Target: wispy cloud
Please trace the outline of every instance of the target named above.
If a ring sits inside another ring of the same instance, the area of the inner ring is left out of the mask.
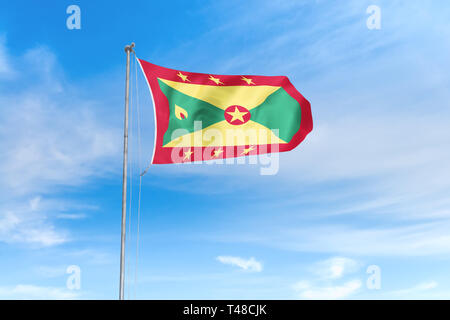
[[[32,202],[28,205],[15,204],[13,209],[0,208],[0,241],[8,243],[17,243],[41,246],[52,246],[66,242],[68,239],[66,232],[56,230],[53,224],[49,220],[46,215],[37,210],[35,202],[31,201]]]
[[[75,220],[83,219],[87,217],[86,214],[80,213],[61,213],[56,215],[56,218],[60,219]]]
[[[352,280],[341,285],[329,286],[315,286],[307,282],[303,281],[296,283],[293,287],[297,293],[299,298],[306,299],[311,299],[315,300],[320,299],[330,300],[341,299],[347,298],[354,294],[360,289],[362,284],[360,280]]]
[[[418,294],[420,294],[438,287],[438,283],[435,281],[429,281],[425,282],[422,282],[415,286],[409,288],[392,291],[387,294],[391,295],[406,299]]]
[[[262,232],[257,230],[247,231],[243,230],[237,231],[230,235],[228,230],[222,235],[218,232],[204,238],[229,243],[256,243],[285,250],[304,252],[310,252],[358,256],[436,256],[450,253],[450,236],[448,232],[450,224],[447,220],[436,220],[435,222],[390,226],[353,226],[342,224],[313,224],[300,228],[294,228],[288,225],[268,227]]]
[[[8,188],[9,193],[18,194],[38,192],[44,193],[53,187],[64,185],[73,186],[81,184],[91,177],[98,176],[111,171],[111,156],[120,153],[120,146],[112,142],[120,136],[120,130],[106,121],[102,111],[106,108],[96,101],[80,98],[76,87],[68,84],[54,54],[47,47],[38,47],[29,50],[21,58],[20,83],[14,81],[9,84],[11,92],[1,92],[0,97],[1,106],[11,106],[2,110],[4,115],[1,119],[0,134],[2,141],[2,148],[8,152],[3,153],[0,171],[4,177],[1,187]]]
[[[10,59],[7,52],[6,41],[6,36],[2,34],[0,34],[0,79],[5,78],[9,80],[14,74]]]
[[[229,265],[238,267],[242,269],[243,270],[251,272],[261,272],[263,268],[263,267],[262,263],[256,260],[252,257],[248,259],[232,256],[218,256],[216,259],[220,262],[224,264],[228,264]]]
[[[446,286],[434,280],[430,280],[426,281],[423,281],[409,287],[391,290],[380,290],[374,295],[368,296],[372,298],[387,299],[400,299],[402,300],[407,299],[411,300],[444,299],[448,299],[450,296],[450,292]]]
[[[79,291],[72,291],[64,288],[56,287],[49,287],[30,285],[19,284],[19,285],[9,287],[5,286],[0,287],[0,298],[5,299],[35,299],[66,300],[70,300],[79,298],[81,294]]]
[[[319,262],[313,267],[311,269],[319,278],[324,279],[338,279],[349,273],[352,273],[358,270],[360,264],[356,261],[352,259],[344,257],[335,257]]]
[[[3,200],[0,209],[0,241],[45,246],[58,245],[69,240],[67,230],[59,230],[54,222],[54,218],[65,219],[76,219],[85,217],[85,213],[68,212],[75,203],[57,197],[55,193],[62,186],[79,186],[94,177],[99,177],[111,172],[115,162],[112,156],[119,153],[120,145],[114,143],[119,131],[106,122],[100,114],[102,108],[97,102],[78,98],[77,88],[68,83],[54,53],[44,45],[27,50],[20,58],[19,69],[15,70],[16,76],[4,86],[8,89],[0,92],[0,103],[3,115],[0,120],[1,147],[4,151],[1,156],[0,173],[2,177],[0,184]],[[0,38],[0,72],[6,70],[5,63],[11,64],[13,59],[6,60],[6,50],[4,38]],[[50,194],[53,199],[44,198]]]
[[[85,261],[90,264],[99,265],[112,265],[115,261],[113,255],[109,252],[99,249],[91,247],[89,247],[84,249],[84,248],[68,251],[62,252],[62,254],[68,257],[79,259],[82,259],[82,261]]]
[[[49,266],[45,265],[43,266],[39,266],[34,269],[35,273],[41,277],[48,278],[55,278],[64,276],[68,275],[66,273],[67,266],[60,265],[58,266]]]
[[[329,300],[334,299],[342,299],[347,298],[356,293],[362,286],[362,280],[355,278],[355,273],[359,270],[360,264],[358,261],[345,257],[333,257],[328,259],[317,262],[311,265],[309,269],[311,274],[311,280],[304,280],[296,282],[293,286],[293,289],[298,297],[302,299],[325,299]],[[350,274],[353,279],[342,279]]]

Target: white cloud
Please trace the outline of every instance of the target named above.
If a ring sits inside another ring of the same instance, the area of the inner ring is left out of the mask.
[[[52,246],[61,244],[70,240],[67,231],[57,229],[53,222],[54,218],[60,218],[59,215],[64,214],[67,204],[60,200],[49,200],[37,195],[27,201],[21,200],[14,201],[14,197],[0,207],[0,241],[8,243],[13,243],[26,244],[39,247]]]
[[[333,257],[328,259],[314,263],[309,269],[314,276],[313,282],[304,280],[298,282],[293,285],[293,288],[299,298],[304,299],[341,299],[349,297],[358,291],[362,287],[362,282],[357,279],[346,281],[342,284],[335,284],[336,280],[340,279],[349,274],[357,272],[360,266],[359,261],[344,257]]]
[[[36,197],[30,200],[30,209],[33,211],[37,210],[40,202],[41,201],[41,197],[37,196],[39,197]]]
[[[425,282],[418,285],[414,288],[414,289],[422,291],[423,290],[428,290],[436,288],[438,285],[439,284],[435,281],[428,281],[430,282]]]
[[[438,287],[438,283],[435,281],[428,281],[426,282],[422,282],[417,285],[410,288],[402,289],[389,292],[385,293],[389,296],[391,296],[395,298],[408,299],[412,299],[418,295],[425,293]]]
[[[76,299],[80,297],[81,293],[76,291],[72,291],[64,288],[54,287],[46,287],[40,286],[19,284],[19,285],[9,287],[5,286],[0,287],[0,299],[27,299],[60,300],[67,300]]]
[[[352,227],[341,225],[334,225],[312,226],[302,230],[284,230],[284,240],[274,239],[274,244],[283,248],[298,251],[327,252],[366,256],[417,256],[447,254],[450,253],[450,236],[448,232],[450,225],[448,221],[435,221],[437,222],[416,224],[404,226],[380,227]]]
[[[252,257],[250,259],[246,259],[238,257],[230,256],[218,256],[216,259],[220,262],[224,264],[228,264],[234,266],[236,266],[246,271],[255,272],[261,272],[263,268],[262,263],[256,260]]]
[[[331,254],[359,256],[428,256],[450,254],[450,237],[449,232],[450,224],[449,220],[437,220],[433,222],[402,225],[380,226],[353,226],[342,224],[325,223],[321,224],[313,224],[300,228],[293,227],[289,225],[273,226],[265,229],[263,234],[258,230],[247,231],[243,230],[233,232],[227,231],[222,236],[219,231],[204,238],[229,243],[255,243],[290,251],[324,253]],[[284,223],[289,224],[289,220]]]
[[[313,272],[323,279],[337,279],[342,278],[346,274],[352,273],[358,270],[359,266],[358,262],[352,259],[344,257],[334,257],[329,259],[322,261],[316,264],[312,269]]]
[[[347,298],[356,293],[361,287],[361,280],[353,280],[347,282],[342,285],[330,286],[315,286],[306,281],[302,281],[295,284],[293,287],[297,294],[299,298],[304,299],[314,299],[312,300],[320,299],[329,300],[342,299]]]
[[[0,34],[0,81],[2,77],[3,78],[10,78],[10,76],[14,74],[13,70],[12,69],[10,60],[7,53],[6,42],[6,38],[5,36]]]
[[[434,280],[427,280],[429,281],[424,281],[412,286],[401,289],[387,290],[375,290],[369,293],[363,298],[367,299],[385,299],[398,300],[396,299],[405,300],[405,299],[412,300],[448,300],[450,296],[450,292],[447,287],[444,286]]]
[[[66,219],[76,219],[85,217],[85,213],[72,213],[68,212],[79,205],[57,197],[57,193],[63,186],[74,187],[81,185],[93,178],[104,176],[112,171],[120,157],[113,157],[120,154],[121,145],[113,141],[120,141],[120,130],[111,125],[105,116],[107,112],[106,107],[92,100],[80,99],[78,89],[66,80],[55,55],[49,48],[42,46],[29,49],[20,59],[19,69],[15,71],[17,77],[5,84],[5,89],[0,94],[0,102],[2,114],[0,118],[0,146],[4,151],[0,156],[0,165],[2,204],[0,208],[0,241],[45,246],[58,245],[69,240],[68,231],[59,229],[54,222],[55,218]],[[5,52],[4,41],[0,38],[0,74],[4,68]],[[48,199],[50,194],[54,199]]]
[[[16,227],[21,221],[20,220],[14,213],[8,211],[3,213],[0,217],[0,233],[7,232],[12,229]]]
[[[61,266],[40,266],[35,268],[35,272],[41,277],[48,278],[55,278],[65,276],[67,276],[66,270],[68,266],[64,266],[60,265]]]
[[[86,214],[80,213],[61,213],[56,215],[56,218],[61,219],[76,220],[83,219],[87,217]]]
[[[15,212],[9,211],[0,211],[0,241],[8,243],[15,243],[28,244],[40,246],[51,246],[61,244],[69,240],[64,231],[57,231],[53,225],[43,216],[35,213],[29,210],[24,210],[18,206],[19,211]]]
[[[65,255],[71,258],[82,259],[90,264],[97,265],[112,265],[116,262],[115,257],[111,253],[96,249],[97,248],[90,248],[86,249],[81,249],[61,252]]]
[[[62,185],[75,186],[83,183],[92,176],[100,176],[110,171],[110,157],[116,154],[120,148],[119,144],[114,144],[117,131],[99,123],[95,114],[88,106],[77,105],[72,108],[62,108],[56,101],[38,94],[25,93],[18,97],[0,97],[3,105],[14,105],[15,107],[4,111],[5,115],[0,121],[0,136],[6,137],[2,141],[2,147],[9,152],[3,156],[3,162],[0,168],[0,172],[4,178],[3,187],[16,194],[47,191],[52,188]]]

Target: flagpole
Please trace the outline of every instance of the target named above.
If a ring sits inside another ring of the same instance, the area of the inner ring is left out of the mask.
[[[121,240],[120,263],[120,272],[119,295],[119,300],[124,300],[124,290],[125,268],[125,247],[126,225],[126,211],[127,189],[127,175],[128,141],[128,127],[129,93],[129,86],[130,64],[130,55],[135,45],[133,42],[129,45],[125,46],[125,51],[127,56],[126,71],[125,101],[124,131],[124,140],[123,163],[123,177],[122,200],[122,209],[121,232]]]

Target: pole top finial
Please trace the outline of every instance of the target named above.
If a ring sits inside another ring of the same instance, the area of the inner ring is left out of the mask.
[[[134,47],[135,47],[135,43],[133,42],[129,45],[125,46],[125,52],[132,52]]]

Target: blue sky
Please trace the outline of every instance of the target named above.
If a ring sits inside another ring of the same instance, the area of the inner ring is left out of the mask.
[[[139,251],[136,274],[137,199],[139,163],[136,98],[139,97],[142,142],[140,162],[143,167],[151,155],[154,129],[150,95],[141,73],[134,82],[130,150],[132,180],[130,240],[128,249],[126,298],[150,299],[349,299],[450,298],[450,282],[447,275],[450,265],[450,76],[449,8],[440,1],[269,1],[134,1],[57,1],[12,1],[0,4],[0,143],[2,148],[0,166],[0,298],[115,299],[118,293],[121,201],[121,178],[125,45],[134,40],[138,57],[174,69],[219,74],[286,75],[312,105],[314,130],[296,150],[280,155],[277,175],[261,176],[258,165],[216,165],[152,166],[142,181]],[[66,29],[66,8],[74,3],[81,8],[81,30]],[[381,10],[381,30],[368,30],[366,8],[376,4]],[[68,265],[81,267],[81,289],[71,289],[66,286]],[[369,289],[367,268],[375,264],[381,271],[381,289]]]

